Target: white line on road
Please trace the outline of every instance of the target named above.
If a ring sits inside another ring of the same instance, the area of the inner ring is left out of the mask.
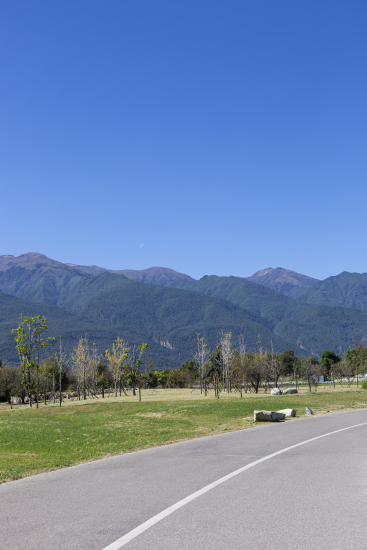
[[[142,533],[156,524],[163,519],[192,501],[214,488],[230,479],[255,466],[274,457],[293,449],[306,444],[328,436],[354,428],[366,425],[367,421],[363,423],[347,427],[312,438],[291,446],[266,456],[240,468],[195,492],[162,511],[106,547],[102,550],[118,550]]]

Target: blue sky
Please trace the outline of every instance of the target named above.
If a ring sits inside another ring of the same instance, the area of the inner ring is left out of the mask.
[[[98,265],[114,269],[141,269],[153,266],[166,266],[198,278],[206,274],[247,276],[262,268],[282,266],[320,279],[344,271],[367,272],[365,252],[367,180],[367,3],[363,0],[276,0],[194,0],[62,0],[2,0],[0,7],[0,170],[1,208],[0,255],[36,251],[63,262]]]

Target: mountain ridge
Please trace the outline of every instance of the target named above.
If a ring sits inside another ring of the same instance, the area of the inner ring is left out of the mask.
[[[192,348],[196,333],[204,335],[210,346],[218,344],[220,330],[232,332],[234,340],[243,332],[246,336],[249,350],[255,351],[259,338],[263,340],[263,346],[278,351],[293,348],[298,355],[312,354],[319,356],[324,349],[332,349],[342,355],[352,344],[354,333],[364,337],[367,333],[367,314],[356,309],[308,303],[242,277],[203,276],[199,281],[165,268],[151,268],[133,273],[150,272],[157,284],[126,277],[123,270],[113,272],[97,266],[83,266],[63,264],[38,253],[28,253],[18,256],[0,256],[0,290],[8,296],[12,295],[27,300],[29,310],[34,311],[28,303],[41,303],[76,315],[75,326],[79,327],[85,320],[97,340],[99,331],[112,339],[121,334],[119,327],[125,327],[127,334],[132,331],[155,344],[149,347],[157,357],[172,361],[191,358],[194,352]],[[260,272],[261,277],[274,275],[278,278],[283,275],[294,277],[295,272],[278,268],[268,268]],[[58,314],[55,309],[51,311],[57,325]],[[308,291],[322,281],[307,285]],[[346,287],[350,274],[344,273]],[[9,315],[11,312],[10,302],[7,302]],[[170,271],[176,274],[172,280]],[[163,355],[161,348],[167,346]],[[13,301],[14,309],[19,307]],[[102,270],[96,275],[95,269]]]
[[[367,273],[352,273],[345,271],[337,275],[329,277],[323,281],[319,281],[302,292],[295,297],[299,301],[310,304],[317,304],[331,306],[335,306],[352,308],[367,312]]]
[[[290,270],[278,267],[276,268],[267,268],[259,271],[247,278],[249,281],[266,286],[284,294],[293,297],[299,294],[319,280]]]

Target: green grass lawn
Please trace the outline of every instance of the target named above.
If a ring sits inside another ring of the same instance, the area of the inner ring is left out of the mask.
[[[78,403],[64,407],[49,406],[38,409],[21,408],[0,410],[0,482],[11,480],[108,456],[183,440],[255,426],[253,419],[253,409],[276,410],[286,408],[296,408],[298,417],[304,415],[306,406],[311,407],[316,414],[367,407],[367,391],[324,391],[320,388],[318,393],[274,397],[267,395],[251,396],[215,400],[211,397],[197,396],[188,400],[189,392],[184,393],[185,401],[173,397],[173,393],[179,390],[162,390],[159,394],[159,400],[138,402],[121,398],[116,402],[99,400],[85,404]]]

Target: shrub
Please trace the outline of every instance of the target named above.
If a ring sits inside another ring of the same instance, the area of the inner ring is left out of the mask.
[[[363,388],[361,389],[367,390],[367,380],[363,382],[361,386]]]

